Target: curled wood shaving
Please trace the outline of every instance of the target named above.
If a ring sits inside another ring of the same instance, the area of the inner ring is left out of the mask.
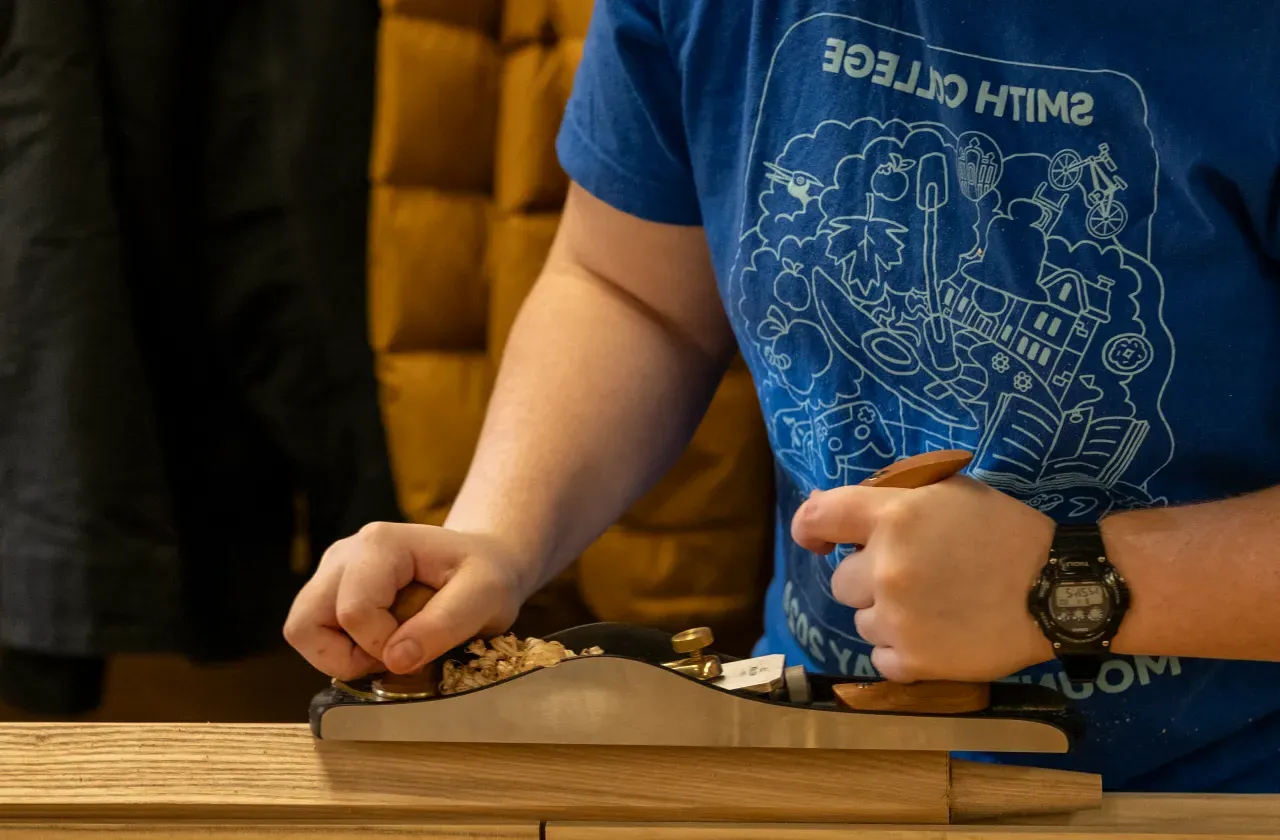
[[[488,645],[481,639],[473,640],[465,650],[474,657],[464,664],[451,659],[444,663],[440,691],[445,696],[482,687],[518,674],[544,667],[552,667],[569,658],[602,654],[603,650],[596,645],[576,653],[558,642],[551,642],[531,637],[521,641],[513,633],[489,639]]]

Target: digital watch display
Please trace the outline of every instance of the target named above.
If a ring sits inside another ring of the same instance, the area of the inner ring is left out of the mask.
[[[1111,564],[1106,554],[1098,525],[1058,525],[1048,560],[1028,597],[1028,607],[1045,635],[1050,641],[1069,678],[1074,681],[1088,681],[1096,678],[1129,603],[1129,593],[1124,579]]]
[[[1077,637],[1087,637],[1096,633],[1104,627],[1110,610],[1104,587],[1100,581],[1060,582],[1052,586],[1050,597],[1050,613],[1055,623],[1065,632]]]

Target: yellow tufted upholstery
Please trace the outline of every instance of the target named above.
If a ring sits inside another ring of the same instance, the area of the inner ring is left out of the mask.
[[[370,313],[385,418],[402,506],[416,522],[441,522],[464,476],[477,438],[492,378],[517,310],[537,276],[555,231],[568,181],[555,155],[555,139],[592,9],[589,0],[383,0],[372,174]],[[701,429],[676,468],[578,561],[569,578],[596,617],[672,627],[702,622],[718,627],[753,626],[768,568],[771,500],[771,463],[755,397],[745,370],[738,365],[727,376]]]

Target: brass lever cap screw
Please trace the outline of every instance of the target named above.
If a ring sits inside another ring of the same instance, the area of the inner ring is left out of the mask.
[[[699,653],[703,649],[712,645],[714,640],[711,629],[704,626],[685,630],[672,636],[672,646],[675,652],[681,654]]]

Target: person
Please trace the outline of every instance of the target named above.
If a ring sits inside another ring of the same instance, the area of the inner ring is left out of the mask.
[[[513,329],[470,471],[444,527],[376,523],[332,547],[295,603],[284,634],[319,670],[346,679],[380,668],[406,672],[473,636],[509,627],[524,600],[578,554],[664,473],[692,434],[725,367],[740,352],[751,370],[778,467],[776,561],[758,653],[777,653],[816,671],[896,680],[1009,680],[1053,686],[1086,716],[1086,738],[1068,755],[979,757],[1101,772],[1108,790],[1280,792],[1280,557],[1276,523],[1280,504],[1280,104],[1280,6],[1263,0],[1182,5],[1176,15],[1152,0],[1114,6],[1094,2],[766,0],[598,0],[557,147],[572,183],[551,254]],[[960,448],[973,454],[965,473],[913,491],[856,486],[885,463],[921,452]],[[1036,603],[1029,593],[1055,552],[1116,571]],[[1109,647],[1080,680],[1053,641],[1107,624]],[[398,588],[415,578],[440,590],[426,610],[400,627],[386,610]]]

